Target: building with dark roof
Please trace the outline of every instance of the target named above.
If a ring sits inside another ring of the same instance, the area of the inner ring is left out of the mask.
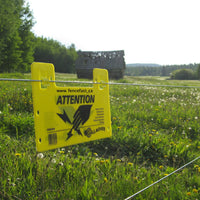
[[[92,79],[93,75],[93,69],[96,68],[100,68],[107,69],[109,74],[109,78],[112,79],[118,79],[123,78],[125,67],[124,52],[125,51],[122,50],[118,51],[82,51],[78,52],[78,59],[76,60],[75,67],[77,74],[78,78],[85,78]]]

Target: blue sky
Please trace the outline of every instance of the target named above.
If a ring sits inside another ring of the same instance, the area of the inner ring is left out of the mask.
[[[126,63],[147,63],[170,64],[179,64],[200,63],[200,28],[199,24],[200,14],[199,10],[200,0],[100,0],[27,0],[33,13],[36,23],[32,31],[38,36],[43,36],[48,38],[52,38],[68,46],[74,42],[77,50],[88,51],[124,50]]]

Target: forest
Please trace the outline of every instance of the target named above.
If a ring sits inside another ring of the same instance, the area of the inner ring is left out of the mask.
[[[73,73],[75,68],[74,67],[77,56],[74,43],[67,47],[61,44],[61,43],[50,38],[38,37],[32,32],[32,28],[35,24],[34,17],[30,9],[29,5],[25,3],[25,0],[0,0],[0,65],[0,72],[30,72],[30,66],[33,61],[40,62],[49,62],[53,63],[55,67],[57,72]]]
[[[199,64],[193,63],[195,64],[191,64],[175,65],[156,65],[158,66],[149,65],[145,64],[147,65],[127,65],[126,72],[125,70],[125,75],[132,76],[171,76],[172,73],[177,70],[189,69],[195,72],[197,71]]]

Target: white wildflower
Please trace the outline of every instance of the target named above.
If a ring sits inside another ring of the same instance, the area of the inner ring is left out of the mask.
[[[43,153],[39,153],[38,152],[37,157],[41,159],[45,157],[44,156]]]
[[[124,156],[123,158],[122,156],[121,161],[123,161],[124,163],[125,159]]]

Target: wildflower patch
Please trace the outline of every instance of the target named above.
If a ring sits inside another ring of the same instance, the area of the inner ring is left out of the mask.
[[[55,73],[53,64],[43,63],[33,63],[31,67],[32,79],[35,80],[42,80],[37,82],[36,81],[32,82],[33,103],[34,109],[35,130],[36,140],[36,149],[40,152],[65,146],[67,146],[99,139],[110,137],[112,133],[111,126],[109,96],[109,91],[108,78],[108,74],[107,70],[101,69],[94,69],[93,74],[93,81],[97,83],[90,87],[64,87],[56,86],[55,81]]]

